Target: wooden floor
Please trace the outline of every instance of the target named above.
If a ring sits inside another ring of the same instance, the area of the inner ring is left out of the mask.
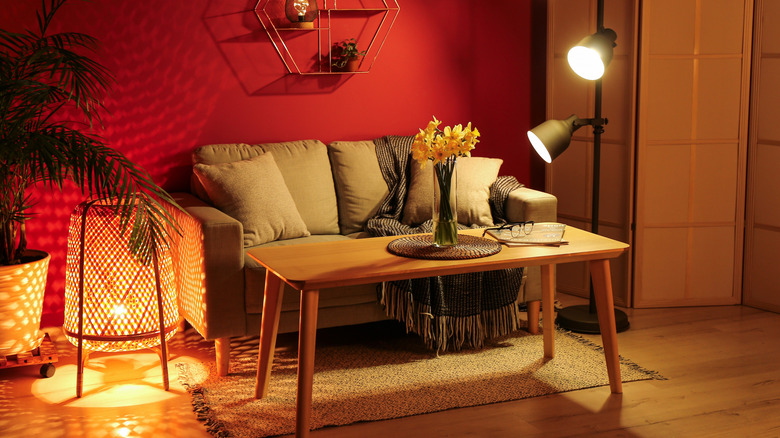
[[[620,354],[647,368],[660,372],[668,380],[625,383],[623,395],[610,395],[608,386],[492,405],[460,409],[400,419],[313,431],[312,437],[566,437],[570,436],[671,437],[780,437],[780,315],[740,306],[723,307],[627,310],[632,328],[618,335]],[[0,436],[59,437],[201,437],[210,436],[191,409],[190,396],[177,380],[176,363],[214,359],[213,346],[179,335],[171,343],[171,390],[165,393],[162,389],[159,359],[152,353],[96,354],[85,373],[85,397],[75,399],[75,350],[56,329],[50,329],[60,354],[55,376],[45,379],[37,376],[38,367],[0,369]],[[564,305],[579,303],[579,298],[561,296]]]

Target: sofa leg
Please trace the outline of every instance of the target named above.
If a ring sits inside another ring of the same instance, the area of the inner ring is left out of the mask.
[[[529,333],[534,334],[539,334],[539,319],[541,303],[538,299],[535,301],[530,301],[526,303],[527,311],[528,329]]]
[[[230,340],[229,336],[222,338],[218,338],[215,340],[216,360],[217,371],[219,376],[227,376],[229,368]]]

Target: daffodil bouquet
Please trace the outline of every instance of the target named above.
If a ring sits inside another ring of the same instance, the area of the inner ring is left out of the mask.
[[[421,129],[415,137],[412,148],[412,157],[424,168],[430,160],[434,162],[433,232],[434,246],[453,246],[457,244],[457,209],[456,190],[452,190],[457,157],[470,156],[471,152],[475,147],[480,134],[476,127],[472,128],[470,121],[465,128],[460,124],[453,127],[447,126],[442,130],[438,128],[441,123],[434,116],[425,129]]]

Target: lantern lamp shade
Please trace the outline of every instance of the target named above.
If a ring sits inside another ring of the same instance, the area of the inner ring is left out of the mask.
[[[288,20],[293,23],[309,23],[314,21],[318,13],[318,8],[316,0],[285,0],[285,14]]]
[[[115,207],[105,202],[80,204],[71,215],[68,239],[66,278],[64,331],[68,340],[76,346],[81,333],[85,349],[92,351],[129,351],[155,347],[161,345],[161,324],[167,341],[175,334],[179,320],[173,265],[169,250],[158,252],[154,259],[154,263],[144,264],[134,258],[128,248],[129,231],[122,233],[120,226],[120,219],[115,213]],[[158,287],[162,303],[162,318],[158,304]],[[81,331],[79,327],[79,319],[83,319]]]

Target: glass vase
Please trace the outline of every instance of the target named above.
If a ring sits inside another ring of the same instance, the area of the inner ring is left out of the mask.
[[[434,190],[433,191],[433,206],[432,210],[433,230],[433,245],[439,247],[448,247],[457,245],[457,162],[456,157],[452,156],[439,163],[434,164],[433,179]]]

